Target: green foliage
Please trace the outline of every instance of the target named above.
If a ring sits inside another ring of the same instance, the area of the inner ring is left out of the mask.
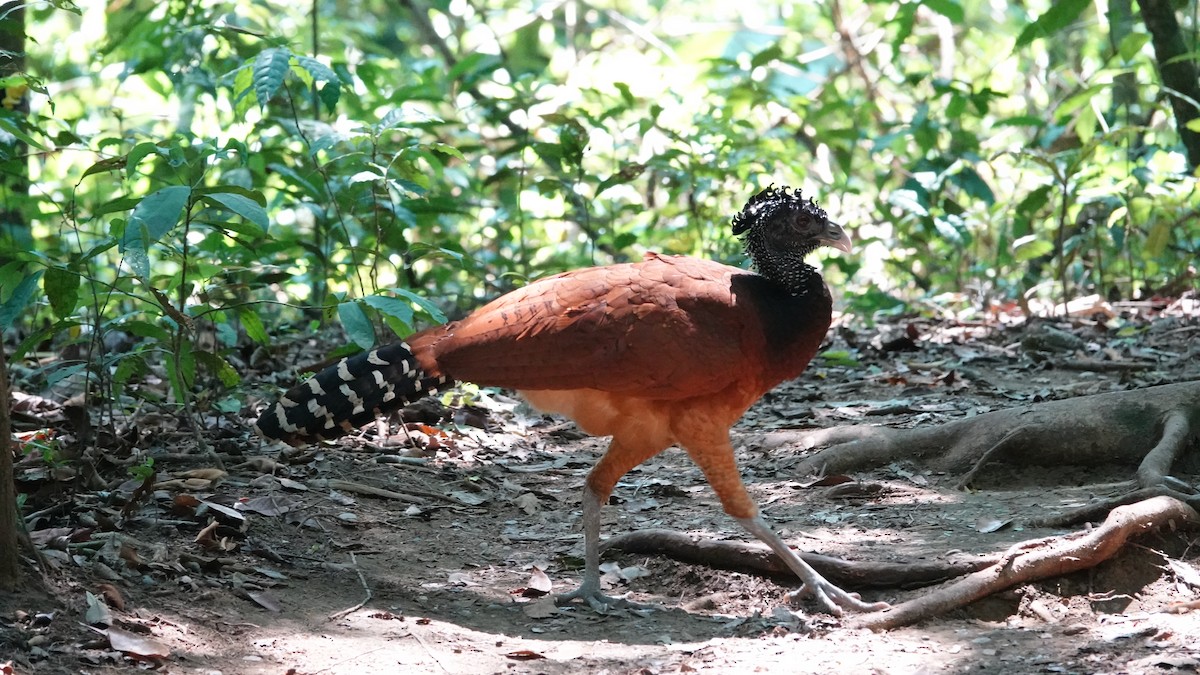
[[[334,319],[354,346],[369,347],[390,330],[401,334],[452,316],[531,278],[580,265],[637,259],[648,249],[742,260],[726,223],[751,193],[770,183],[799,185],[855,232],[859,252],[825,259],[826,275],[862,313],[897,312],[911,299],[964,289],[984,298],[1065,297],[1117,287],[1128,296],[1182,275],[1200,248],[1195,175],[1184,160],[1147,31],[1134,17],[1096,16],[1087,1],[1045,2],[1024,6],[941,0],[729,7],[703,2],[658,9],[601,3],[584,12],[501,0],[420,5],[414,14],[387,3],[218,3],[136,0],[119,9],[31,7],[29,71],[0,83],[30,93],[31,113],[0,108],[0,128],[26,149],[0,154],[0,171],[13,177],[30,168],[32,191],[7,195],[21,227],[0,234],[0,325],[22,327],[20,354],[47,340],[90,346],[91,361],[64,364],[47,378],[87,374],[103,387],[160,403],[229,410],[247,345],[266,346]],[[141,383],[153,374],[171,383],[168,399]],[[97,348],[114,335],[132,336],[126,350]],[[312,10],[323,42],[310,44]]]
[[[131,477],[140,481],[145,481],[154,474],[154,461],[153,457],[146,456],[140,464],[128,467],[128,470]]]

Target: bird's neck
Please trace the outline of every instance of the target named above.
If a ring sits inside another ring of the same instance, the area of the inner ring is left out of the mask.
[[[772,281],[785,289],[792,295],[803,295],[812,291],[814,279],[820,280],[820,276],[816,269],[804,262],[804,254],[797,252],[778,252],[769,250],[755,251],[753,258],[754,267],[758,274]]]

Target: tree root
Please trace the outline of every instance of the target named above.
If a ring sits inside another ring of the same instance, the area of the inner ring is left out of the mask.
[[[1155,486],[1131,491],[1114,498],[1104,499],[1057,514],[1029,520],[1026,525],[1036,528],[1062,528],[1081,523],[1098,521],[1115,508],[1157,497],[1169,497],[1180,501],[1200,512],[1200,495],[1183,493],[1165,486]]]
[[[804,448],[826,448],[802,461],[797,468],[801,474],[838,473],[863,469],[905,459],[923,460],[934,470],[960,474],[959,488],[977,481],[985,465],[1000,459],[1039,465],[1094,464],[1119,462],[1140,463],[1136,479],[1140,488],[1164,487],[1190,499],[1198,490],[1168,475],[1175,463],[1200,436],[1200,382],[1190,382],[1032,404],[954,421],[935,427],[905,429],[871,426],[848,426],[804,432],[775,432],[762,437],[766,446],[798,441]]]
[[[705,539],[670,529],[649,529],[629,532],[610,538],[601,544],[601,552],[613,548],[628,553],[660,554],[681,562],[782,577],[794,577],[793,573],[778,556],[764,544]],[[899,563],[854,561],[808,552],[799,552],[800,557],[828,580],[838,585],[853,589],[914,588],[940,583],[994,565],[1001,556],[959,556],[953,559]]]
[[[939,615],[1015,585],[1058,576],[1093,567],[1115,555],[1132,537],[1154,529],[1200,525],[1200,513],[1186,504],[1170,497],[1159,496],[1132,504],[1114,508],[1102,524],[1091,531],[1017,544],[1010,548],[998,563],[934,591],[884,610],[851,619],[851,625],[879,630],[907,625]]]

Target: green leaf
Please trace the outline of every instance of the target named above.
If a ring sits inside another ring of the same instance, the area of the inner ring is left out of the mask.
[[[1050,185],[1042,185],[1032,191],[1020,200],[1016,208],[1017,212],[1027,216],[1033,216],[1047,204],[1053,187]]]
[[[954,24],[962,24],[965,18],[963,6],[954,0],[925,0],[921,4],[936,12],[945,16]]]
[[[269,218],[265,209],[258,203],[242,195],[229,192],[216,192],[205,195],[204,199],[212,201],[234,212],[260,228],[262,233],[266,233],[269,227]]]
[[[10,327],[15,324],[16,319],[29,303],[43,274],[39,271],[22,279],[13,291],[12,295],[0,306],[0,326]]]
[[[1096,95],[1102,92],[1108,92],[1112,87],[1111,83],[1103,83],[1090,86],[1070,96],[1061,103],[1055,110],[1055,115],[1057,119],[1062,119],[1079,109],[1087,106]]]
[[[589,142],[589,133],[582,125],[575,120],[571,120],[568,124],[563,125],[558,132],[562,149],[563,158],[574,166],[580,166],[584,152]]]
[[[268,165],[269,169],[277,174],[287,184],[297,188],[303,192],[305,196],[317,202],[324,200],[327,196],[317,184],[307,176],[303,175],[287,165],[279,163],[273,163]]]
[[[260,316],[248,308],[244,307],[237,312],[243,328],[250,339],[259,344],[266,345],[270,343],[270,338],[267,332]]]
[[[782,50],[778,43],[775,43],[762,50],[754,55],[751,60],[751,68],[756,68],[767,64],[778,59],[782,56]]]
[[[60,362],[64,364],[60,367],[52,367],[46,375],[46,387],[53,387],[61,381],[81,372],[88,367],[88,363],[77,363],[66,365],[66,362]]]
[[[226,388],[231,388],[240,383],[241,379],[239,375],[229,362],[220,356],[211,352],[201,350],[194,353],[199,362],[216,376]]]
[[[254,87],[254,76],[253,69],[247,65],[237,70],[234,80],[233,88],[234,94],[235,111],[239,117],[244,116],[251,106],[258,102]]]
[[[128,256],[129,262],[135,273],[144,278],[150,277],[148,254],[149,247],[168,233],[177,225],[191,195],[190,186],[170,186],[159,190],[144,197],[134,209],[126,228],[120,250]]]
[[[99,205],[94,211],[94,215],[108,215],[108,214],[128,211],[136,207],[143,200],[135,197],[119,197]]]
[[[455,64],[448,74],[447,79],[453,81],[461,78],[468,83],[482,75],[490,72],[500,67],[502,62],[498,56],[478,51],[475,51]]]
[[[1118,52],[1123,60],[1127,62],[1132,61],[1147,43],[1150,41],[1151,37],[1148,33],[1130,33],[1123,38],[1119,45]]]
[[[290,68],[291,54],[288,50],[280,48],[267,48],[256,57],[253,68],[253,77],[254,89],[260,108],[265,106],[271,99],[282,85]]]
[[[1145,250],[1150,256],[1155,257],[1161,256],[1169,243],[1171,238],[1171,223],[1166,219],[1158,219],[1150,225],[1149,231],[1145,243]]]
[[[372,295],[364,298],[365,303],[384,314],[395,318],[411,330],[414,313],[411,302],[405,299],[376,295]]]
[[[340,303],[337,310],[339,318],[350,339],[361,348],[368,349],[375,344],[375,338],[374,327],[359,303],[354,301]]]
[[[638,237],[635,233],[629,232],[624,232],[613,237],[613,245],[616,250],[620,250],[632,246],[638,241]]]
[[[857,366],[860,362],[847,350],[834,350],[830,349],[820,353],[820,357],[824,360],[825,364],[831,366],[843,366],[850,367]]]
[[[1050,36],[1070,24],[1077,19],[1084,9],[1092,4],[1092,0],[1054,0],[1046,12],[1025,27],[1019,35],[1014,46],[1014,51],[1031,43],[1036,39]]]
[[[965,166],[962,170],[950,177],[951,182],[957,185],[973,198],[980,200],[991,206],[995,204],[995,194],[984,178],[972,168]]]
[[[139,320],[133,320],[121,324],[121,329],[138,336],[152,339],[162,343],[168,343],[171,339],[170,333],[160,326],[151,322]]]
[[[43,279],[43,289],[56,316],[60,318],[66,318],[72,314],[78,305],[81,278],[75,271],[62,267],[50,267],[45,272]]]
[[[645,169],[645,164],[633,163],[631,164],[626,164],[617,172],[605,179],[597,186],[596,191],[597,196],[613,186],[627,183],[635,179],[641,175]]]
[[[323,85],[318,89],[318,97],[324,105],[327,111],[331,113],[335,111],[340,98],[341,88],[340,84],[331,82]]]
[[[158,149],[158,145],[151,142],[143,142],[134,146],[127,156],[125,166],[131,169],[135,169],[140,162],[148,155],[156,153]]]
[[[120,385],[124,385],[133,375],[144,375],[150,371],[144,360],[139,354],[135,353],[121,355],[116,369],[112,377],[115,384]]]
[[[458,148],[444,143],[436,142],[425,144],[430,150],[465,161],[467,161],[466,158]]]
[[[315,58],[308,56],[296,56],[296,66],[306,71],[310,77],[312,81],[339,83],[340,79],[331,68]]]
[[[6,131],[26,144],[40,150],[47,150],[48,148],[37,141],[29,135],[12,119],[8,117],[0,117],[0,129]]]
[[[195,377],[195,357],[191,343],[185,341],[180,345],[175,359],[167,359],[166,373],[176,401],[181,402],[186,400],[186,395]]]
[[[84,171],[81,177],[87,177],[99,173],[105,173],[111,171],[117,171],[122,169],[126,166],[127,160],[127,156],[120,156],[118,157],[112,157],[100,160],[93,164]]]
[[[552,168],[557,171],[562,171],[563,148],[558,144],[542,142],[534,142],[531,147],[538,156]]]
[[[1035,234],[1031,234],[1016,239],[1013,244],[1013,251],[1014,257],[1017,262],[1024,262],[1050,253],[1053,249],[1053,243]]]
[[[445,314],[434,304],[427,299],[419,295],[408,289],[402,288],[390,288],[389,291],[415,304],[436,323],[443,323],[448,320]],[[447,254],[456,259],[461,260],[461,255],[454,252],[443,249],[438,249],[443,253]]]
[[[966,108],[967,102],[967,98],[960,94],[956,93],[951,95],[950,99],[945,110],[945,114],[947,118],[954,119],[960,118]]]

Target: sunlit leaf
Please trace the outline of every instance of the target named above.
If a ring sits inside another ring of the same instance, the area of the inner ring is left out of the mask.
[[[922,4],[934,11],[946,17],[954,24],[961,24],[965,18],[963,6],[954,0],[923,0]]]
[[[1031,234],[1016,239],[1013,244],[1013,251],[1014,259],[1018,262],[1025,262],[1029,260],[1043,256],[1052,252],[1055,247],[1052,242],[1035,234]]]
[[[270,341],[270,337],[266,330],[261,317],[255,312],[243,306],[237,313],[243,329],[248,337],[255,342],[262,345],[267,345]]]
[[[435,322],[440,323],[447,321],[445,314],[434,304],[427,299],[408,289],[404,288],[390,288],[389,291],[405,299],[409,302],[416,305]],[[461,257],[460,254],[455,254],[452,252],[442,251],[456,257]]]
[[[1150,226],[1145,245],[1146,252],[1152,257],[1156,257],[1161,256],[1169,243],[1171,238],[1171,225],[1169,221],[1160,217],[1154,221]]]
[[[1019,35],[1015,43],[1014,49],[1018,49],[1031,43],[1033,40],[1050,36],[1074,22],[1086,8],[1092,4],[1091,0],[1054,0],[1046,12],[1025,27]]]
[[[282,85],[290,67],[291,53],[285,49],[279,48],[269,48],[259,53],[255,60],[253,68],[253,80],[255,93],[260,107],[265,107]]]
[[[269,218],[265,209],[258,203],[242,195],[231,192],[213,192],[208,194],[203,198],[217,203],[258,226],[262,233],[266,233],[269,227]]]
[[[392,297],[373,295],[364,298],[364,302],[382,313],[400,321],[405,326],[411,328],[414,313],[411,302]]]

